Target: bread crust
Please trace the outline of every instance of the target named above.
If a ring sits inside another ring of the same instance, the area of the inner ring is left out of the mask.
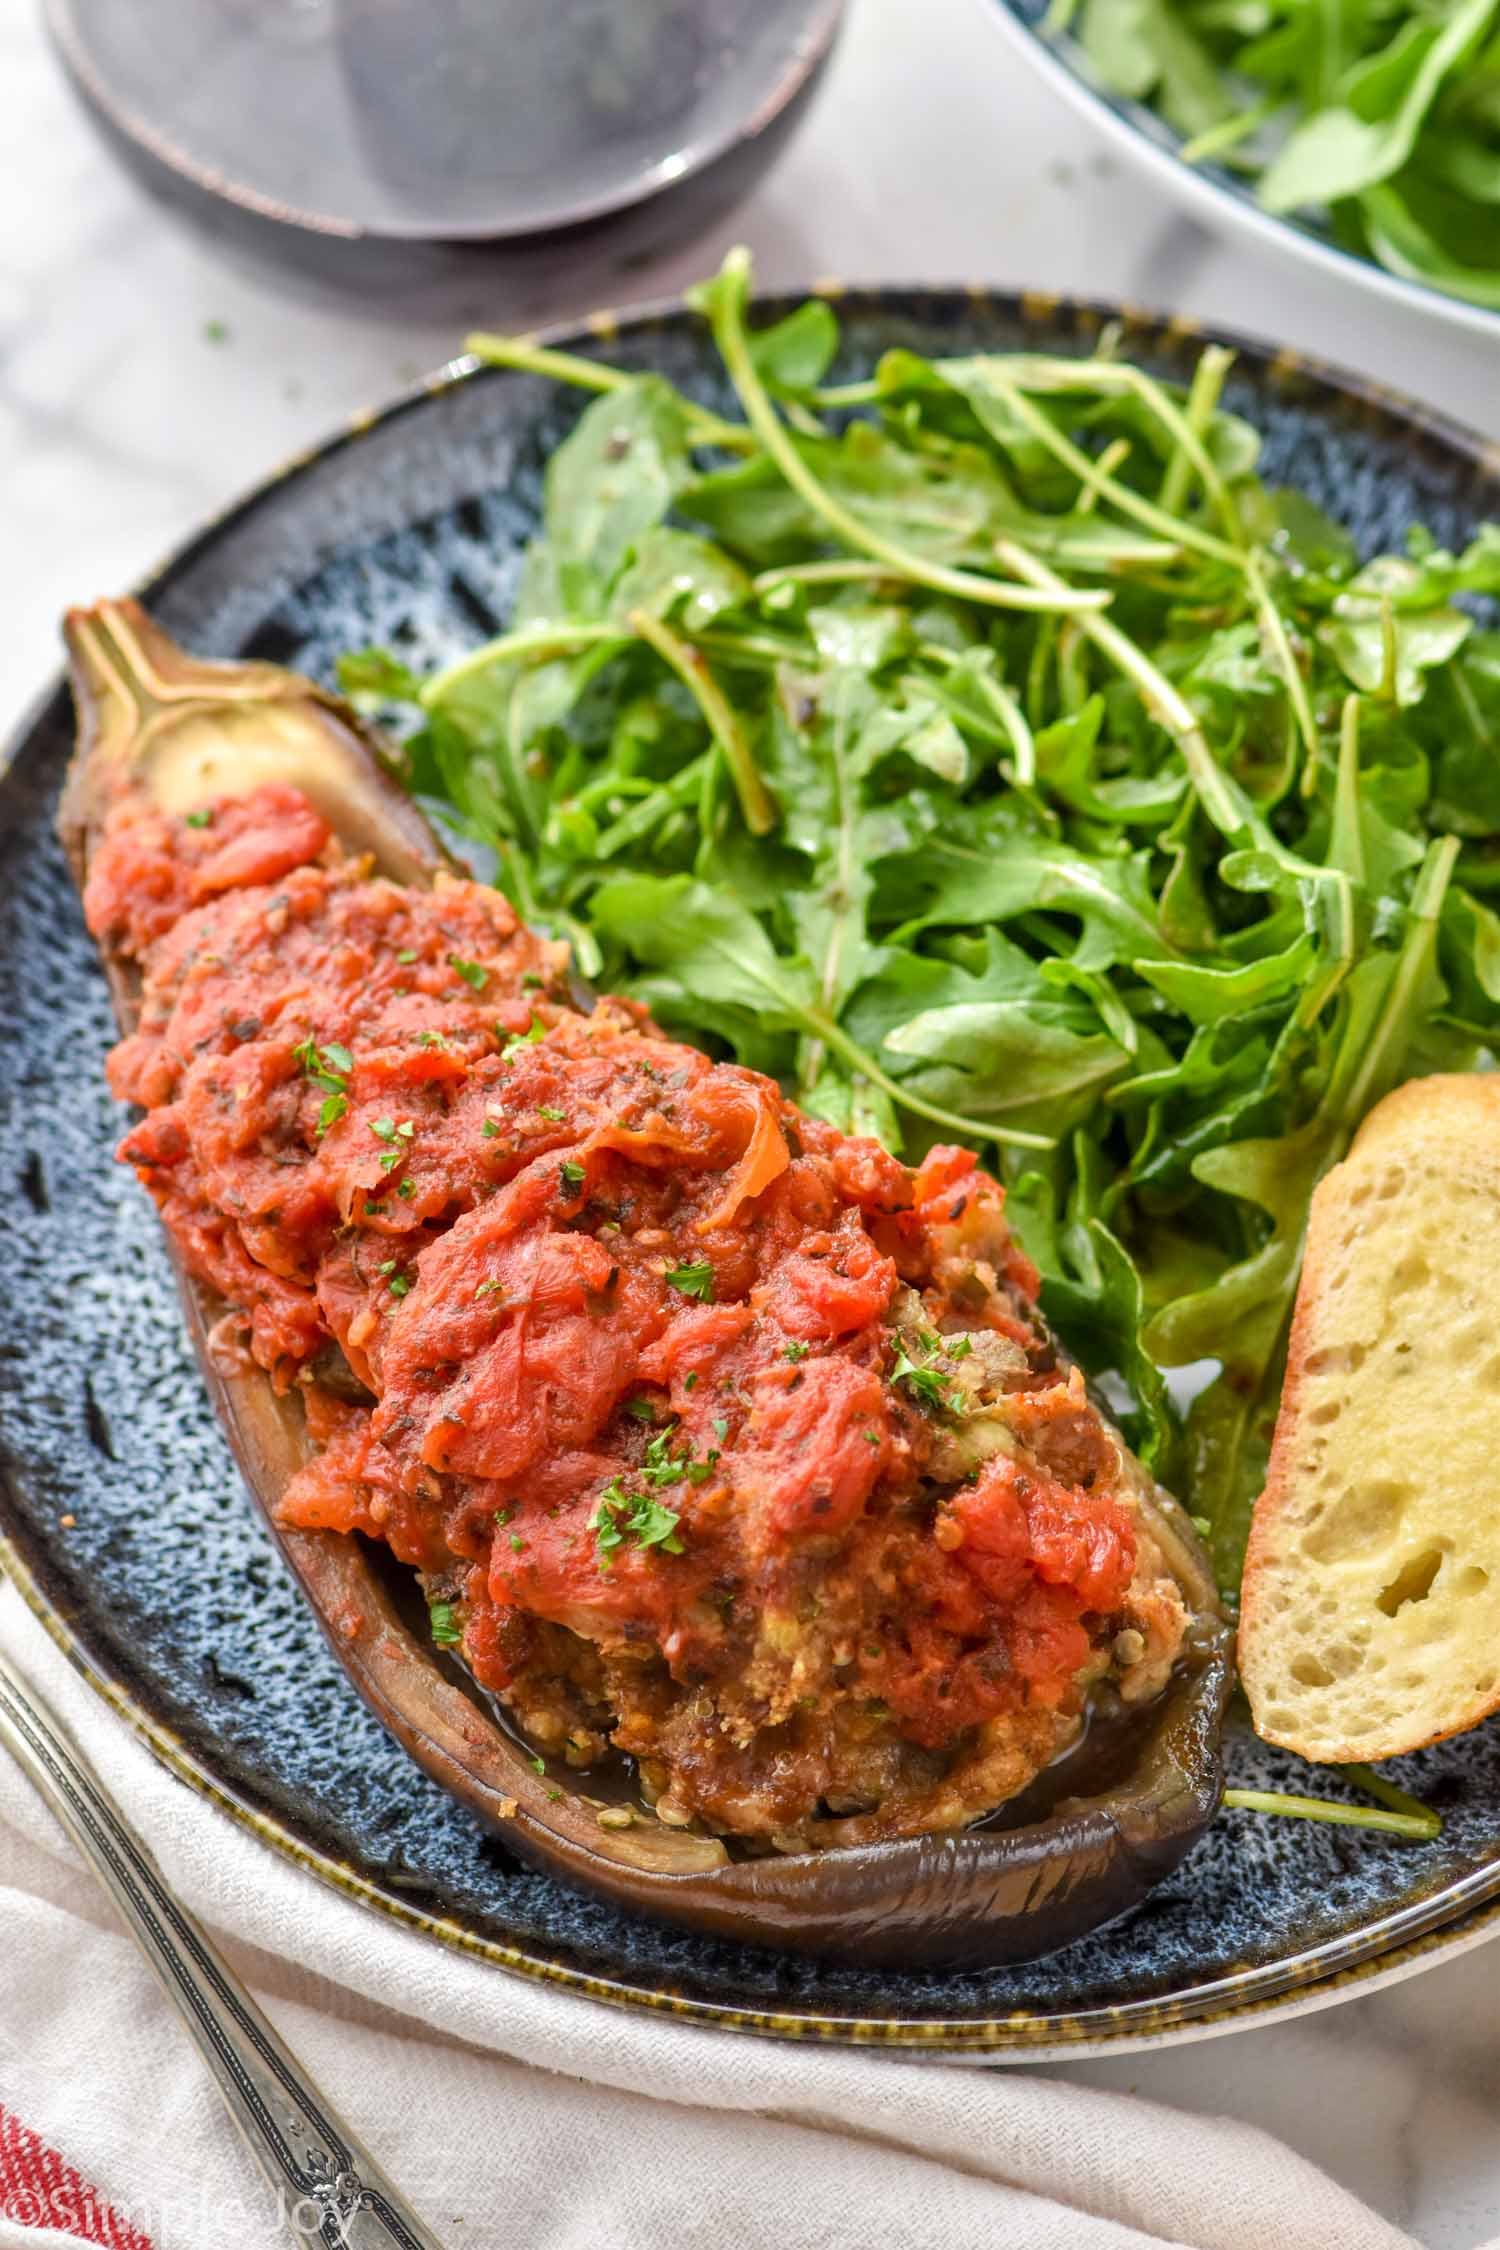
[[[1320,1350],[1326,1352],[1335,1265],[1348,1251],[1351,1225],[1358,1235],[1373,1181],[1403,1162],[1421,1175],[1463,1180],[1467,1192],[1479,1185],[1494,1201],[1496,1240],[1500,1246],[1500,1074],[1439,1075],[1407,1082],[1382,1100],[1363,1122],[1345,1160],[1326,1175],[1312,1197],[1302,1271],[1289,1338],[1286,1376],[1264,1488],[1254,1510],[1242,1583],[1238,1648],[1240,1671],[1261,1736],[1319,1762],[1345,1762],[1400,1755],[1468,1730],[1500,1707],[1500,1678],[1456,1703],[1446,1700],[1441,1718],[1415,1705],[1372,1738],[1369,1731],[1327,1731],[1296,1707],[1297,1688],[1277,1679],[1289,1645],[1284,1596],[1289,1582],[1306,1581],[1306,1592],[1335,1593],[1341,1625],[1371,1625],[1350,1609],[1354,1585],[1335,1568],[1318,1574],[1309,1557],[1296,1553],[1299,1512],[1305,1525],[1309,1500],[1307,1464],[1315,1439],[1308,1417]],[[1428,1489],[1436,1485],[1459,1534],[1470,1492],[1458,1488],[1457,1461],[1428,1446],[1413,1468]],[[1500,1397],[1495,1400],[1495,1456],[1500,1463]],[[1344,1424],[1343,1445],[1348,1449],[1350,1424]],[[1323,1421],[1332,1421],[1325,1399]]]

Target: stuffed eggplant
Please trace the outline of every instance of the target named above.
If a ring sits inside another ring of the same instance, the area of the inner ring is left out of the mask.
[[[1006,1228],[1002,1192],[963,1150],[935,1147],[916,1170],[797,1111],[772,1081],[671,1042],[636,1004],[583,993],[561,947],[520,925],[505,898],[454,869],[349,708],[277,667],[194,662],[129,602],[68,619],[79,740],[59,819],[123,1029],[110,1081],[141,1113],[121,1145],[165,1221],[206,1374],[243,1468],[351,1679],[415,1757],[530,1859],[638,1911],[733,1938],[877,1963],[1007,1961],[1050,1950],[1133,1905],[1215,1813],[1229,1655],[1211,1577],[1184,1516],[1133,1459],[1037,1316],[1035,1273]],[[408,1624],[381,1553],[418,1574],[427,1626]]]

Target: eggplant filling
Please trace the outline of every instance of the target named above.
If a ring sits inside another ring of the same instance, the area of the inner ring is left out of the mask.
[[[788,1851],[962,1828],[1019,1793],[1078,1736],[1088,1698],[1139,1706],[1162,1692],[1183,1649],[1189,1613],[1154,1531],[1156,1489],[1055,1352],[1035,1312],[1036,1274],[1006,1228],[1003,1193],[963,1149],[935,1146],[916,1169],[795,1109],[771,1080],[672,1043],[633,1002],[569,1003],[564,950],[524,929],[497,891],[441,875],[431,889],[391,884],[342,851],[308,798],[281,782],[171,816],[124,794],[106,819],[85,893],[90,928],[143,978],[139,1024],[111,1059],[112,1087],[145,1114],[122,1142],[192,1274],[226,1301],[222,1349],[250,1353],[281,1390],[301,1390],[313,1455],[279,1503],[288,1525],[369,1534],[422,1574],[436,1642],[452,1646],[540,1752],[581,1770],[626,1752],[659,1819]]]

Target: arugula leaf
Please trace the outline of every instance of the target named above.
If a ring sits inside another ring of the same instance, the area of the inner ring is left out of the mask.
[[[926,838],[918,849],[889,856],[879,870],[883,910],[901,917],[904,936],[939,925],[998,923],[1048,910],[1079,922],[1085,934],[1084,956],[1091,966],[1104,966],[1119,958],[1167,958],[1173,950],[1161,934],[1143,856],[1092,854],[1033,831],[1002,798],[948,830]]]
[[[391,650],[379,647],[368,647],[361,651],[343,653],[337,661],[337,683],[345,695],[374,702],[418,702],[422,682],[419,675]]]
[[[1386,557],[1368,565],[1335,600],[1331,615],[1319,629],[1319,636],[1351,682],[1366,695],[1405,707],[1418,702],[1424,693],[1424,674],[1450,660],[1473,630],[1473,621],[1464,613],[1446,606],[1413,611],[1400,600],[1421,585],[1421,569],[1403,558]]]
[[[1032,958],[991,929],[982,959],[972,971],[958,962],[945,963],[902,949],[889,951],[881,972],[856,997],[847,1019],[857,1038],[877,1045],[902,1085],[923,1090],[931,1099],[985,1118],[1095,1090],[1128,1065],[1130,1056],[1102,1027],[1097,1012],[1075,993],[1052,986]]]
[[[1226,967],[1190,962],[1140,960],[1134,965],[1140,975],[1196,1025],[1213,1024],[1300,991],[1318,955],[1311,933],[1304,932],[1289,948],[1269,956]]]
[[[1087,71],[1123,97],[1152,103],[1187,140],[1182,152],[1189,162],[1214,159],[1256,180],[1260,203],[1277,214],[1311,213],[1340,244],[1410,278],[1478,304],[1500,306],[1500,236],[1494,221],[1500,193],[1496,59],[1500,44],[1498,0],[1381,0],[1272,0],[1088,0],[1076,29]],[[1049,27],[1065,32],[1077,10],[1070,0],[1055,0]]]
[[[815,390],[825,376],[837,350],[839,337],[837,320],[830,306],[821,299],[810,299],[779,321],[757,332],[749,349],[758,373],[769,389],[781,396],[803,396]]]
[[[686,417],[673,389],[659,377],[647,374],[594,402],[550,459],[545,478],[544,523],[545,589],[552,615],[563,609],[584,618],[604,615],[608,590],[648,529],[660,524],[689,474]],[[532,557],[532,608],[542,601],[540,560]]]
[[[1387,179],[1409,159],[1420,130],[1448,72],[1462,65],[1496,15],[1496,0],[1455,0],[1444,24],[1414,16],[1402,25],[1388,45],[1344,76],[1342,102],[1317,113],[1295,133],[1262,179],[1259,197],[1268,210],[1281,213],[1312,203],[1333,203]]]
[[[806,962],[779,959],[757,918],[735,900],[687,877],[628,876],[605,884],[594,896],[591,917],[602,934],[630,947],[637,958],[676,977],[682,997],[727,1005],[783,1028],[807,1028],[816,1006],[815,987]]]
[[[1120,91],[1141,99],[1157,91],[1166,115],[1184,131],[1195,135],[1217,123],[1229,110],[1229,92],[1198,39],[1169,0],[1089,0],[1082,28],[1083,43],[1101,75]]]
[[[610,605],[612,614],[623,620],[641,609],[661,618],[679,615],[688,631],[697,632],[745,602],[751,589],[747,575],[719,549],[697,535],[655,523],[635,539],[626,564],[612,583]]]

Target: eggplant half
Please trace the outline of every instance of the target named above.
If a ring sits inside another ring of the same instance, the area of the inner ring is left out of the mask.
[[[1048,1953],[1130,1909],[1177,1863],[1214,1816],[1221,1794],[1220,1730],[1231,1681],[1229,1639],[1208,1565],[1179,1506],[1141,1475],[1141,1503],[1192,1616],[1172,1680],[1153,1704],[1096,1730],[992,1822],[961,1831],[762,1858],[735,1857],[720,1840],[635,1817],[628,1826],[600,1825],[600,1801],[627,1786],[535,1764],[457,1667],[404,1622],[386,1570],[356,1535],[291,1528],[277,1522],[277,1498],[312,1451],[297,1389],[279,1397],[259,1367],[214,1349],[211,1334],[228,1308],[210,1290],[179,1274],[188,1320],[203,1373],[246,1480],[353,1685],[426,1772],[462,1800],[521,1858],[628,1910],[729,1940],[883,1966],[1000,1964]],[[204,663],[187,656],[130,600],[70,613],[65,626],[79,734],[58,823],[80,889],[109,808],[131,794],[170,814],[270,781],[290,782],[310,796],[344,845],[402,884],[425,884],[449,862],[428,825],[391,776],[377,741],[348,706],[307,681],[266,663]],[[120,1029],[134,1028],[140,991],[133,963],[105,954]]]

